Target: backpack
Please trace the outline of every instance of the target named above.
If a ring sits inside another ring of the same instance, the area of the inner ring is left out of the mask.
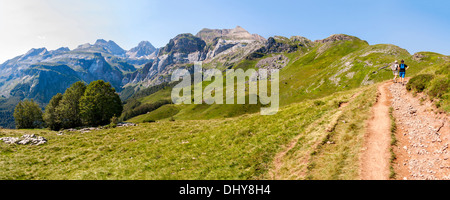
[[[398,70],[398,66],[400,65],[397,64],[395,64],[391,66],[391,70],[396,71]]]
[[[405,72],[406,70],[406,64],[400,64],[399,69],[400,72]]]

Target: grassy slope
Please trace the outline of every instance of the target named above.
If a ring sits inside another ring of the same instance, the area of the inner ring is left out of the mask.
[[[357,91],[350,91],[335,94],[320,100],[326,104],[317,107],[311,99],[284,107],[278,114],[271,116],[262,116],[258,114],[250,114],[232,118],[207,120],[199,120],[161,121],[154,123],[143,123],[136,127],[108,129],[86,133],[68,133],[64,135],[58,135],[54,132],[43,130],[1,130],[0,137],[9,136],[19,136],[23,134],[32,132],[47,138],[49,142],[41,146],[23,146],[0,143],[0,163],[2,167],[0,171],[0,179],[265,179],[272,164],[272,160],[275,154],[282,150],[284,144],[288,143],[292,138],[300,134],[312,141],[320,141],[327,132],[316,131],[313,135],[310,130],[318,119],[333,115],[339,111],[338,103],[347,101]],[[365,89],[368,93],[367,99],[373,98],[373,91]],[[359,107],[363,104],[354,104],[354,107]],[[351,178],[355,178],[352,173]]]
[[[445,112],[450,112],[450,91],[449,87],[450,83],[450,57],[435,53],[429,52],[420,52],[418,53],[425,57],[422,57],[419,62],[434,63],[429,67],[425,68],[417,74],[430,74],[434,76],[434,77],[430,82],[426,83],[426,87],[423,92],[428,95],[427,99],[428,98],[434,101],[435,105],[441,110]],[[442,94],[437,97],[433,93],[437,92]]]
[[[42,146],[19,146],[0,143],[0,179],[267,179],[273,163],[273,157],[279,152],[296,136],[300,135],[299,143],[285,155],[279,172],[282,178],[295,179],[358,179],[358,157],[370,108],[376,99],[375,85],[369,84],[389,79],[392,75],[390,69],[371,73],[395,60],[405,59],[412,68],[408,72],[408,77],[437,64],[434,59],[415,62],[409,53],[392,45],[368,45],[362,41],[356,41],[342,41],[329,46],[324,44],[302,51],[286,54],[290,59],[290,63],[281,71],[280,92],[281,108],[278,114],[271,116],[259,116],[259,105],[166,105],[150,113],[131,119],[136,122],[150,119],[154,120],[167,119],[174,114],[175,121],[162,120],[155,123],[143,123],[136,127],[108,129],[83,134],[71,133],[59,136],[54,132],[39,130],[24,131],[20,130],[1,130],[0,136],[19,136],[25,133],[34,132],[49,139],[49,143]],[[163,90],[139,100],[149,104],[162,98],[170,98],[170,90]],[[339,103],[347,101],[358,91],[363,91],[353,102],[343,109],[338,108]],[[255,65],[257,61],[242,61],[236,68],[248,69]],[[320,99],[324,104],[319,107],[315,99]],[[365,83],[372,86],[361,87]]]
[[[369,45],[364,41],[357,39],[350,41],[338,41],[333,43],[319,44],[313,47],[307,49],[303,48],[296,52],[290,53],[284,53],[290,60],[287,66],[280,71],[280,106],[284,106],[307,99],[311,99],[324,97],[339,91],[345,91],[366,85],[383,81],[392,78],[392,73],[389,68],[377,70],[388,65],[396,60],[405,59],[408,64],[413,67],[408,71],[408,77],[416,74],[421,70],[431,65],[432,61],[417,62],[413,60],[411,55],[405,50],[393,45],[387,45],[383,44],[375,45]],[[233,117],[248,113],[260,112],[260,105],[203,105],[185,105],[177,106],[179,112],[174,113],[174,119],[216,119],[226,117]],[[170,92],[164,90],[145,98],[142,102],[153,102],[160,98],[170,99]],[[233,68],[249,69],[254,67],[258,60],[243,60]],[[139,122],[146,117],[141,117],[130,120],[134,122]],[[267,55],[261,59],[271,56]]]

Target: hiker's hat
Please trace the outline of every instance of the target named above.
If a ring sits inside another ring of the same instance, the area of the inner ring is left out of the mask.
[[[395,62],[396,63],[398,63],[397,59]]]

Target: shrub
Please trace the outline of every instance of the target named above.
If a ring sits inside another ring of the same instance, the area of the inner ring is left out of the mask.
[[[334,107],[338,108],[342,106],[341,105],[348,102],[349,101],[339,100],[335,100],[333,101]]]
[[[428,94],[433,97],[438,98],[442,98],[444,95],[445,94],[449,92],[450,81],[449,77],[444,77],[440,78],[436,78],[435,80],[433,80],[428,90]]]
[[[146,119],[142,122],[147,123],[152,123],[156,121],[152,119],[151,119]]]
[[[110,127],[115,128],[116,127],[118,123],[118,119],[114,113],[114,116],[111,118],[110,123]]]
[[[320,106],[325,104],[323,101],[317,100],[315,101],[314,102],[315,107],[316,106]]]
[[[406,86],[406,89],[410,91],[412,90],[416,93],[419,93],[423,91],[429,86],[430,82],[434,77],[434,75],[428,74],[421,74],[414,77],[410,80]]]

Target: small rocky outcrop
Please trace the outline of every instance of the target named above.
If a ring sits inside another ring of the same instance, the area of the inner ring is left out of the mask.
[[[58,135],[63,135],[65,131],[69,132],[73,132],[88,133],[92,131],[96,131],[109,128],[107,124],[106,126],[96,127],[87,127],[79,129],[75,129],[73,128],[67,129],[58,133]],[[125,122],[121,122],[117,124],[116,127],[126,127],[137,126],[137,124],[133,123]]]
[[[292,52],[296,51],[298,49],[298,45],[291,43],[289,42],[291,41],[282,40],[285,38],[275,37],[270,37],[268,40],[266,47],[264,49],[264,53],[269,53]]]
[[[267,41],[264,46],[247,56],[247,59],[251,60],[255,59],[260,58],[268,54],[275,53],[279,53],[286,52],[288,53],[293,52],[298,50],[299,48],[304,46],[305,45],[301,43],[296,40],[301,38],[293,38],[293,40],[291,40],[287,38],[279,36],[274,36],[276,37],[269,37]]]
[[[428,56],[419,53],[415,53],[412,57],[412,59],[419,62],[423,59],[427,57]]]
[[[289,60],[286,56],[282,55],[278,55],[271,57],[260,60],[256,65],[257,68],[262,69],[272,70],[275,69],[281,69],[285,67],[288,64]]]
[[[37,136],[34,134],[26,134],[20,137],[4,137],[0,138],[0,141],[2,141],[8,144],[12,144],[27,145],[38,145],[45,144],[47,141],[47,139],[43,137],[39,136]]]
[[[292,36],[289,40],[294,43],[298,44],[299,46],[306,47],[310,47],[314,46],[314,43],[310,40],[307,38],[300,36]]]

